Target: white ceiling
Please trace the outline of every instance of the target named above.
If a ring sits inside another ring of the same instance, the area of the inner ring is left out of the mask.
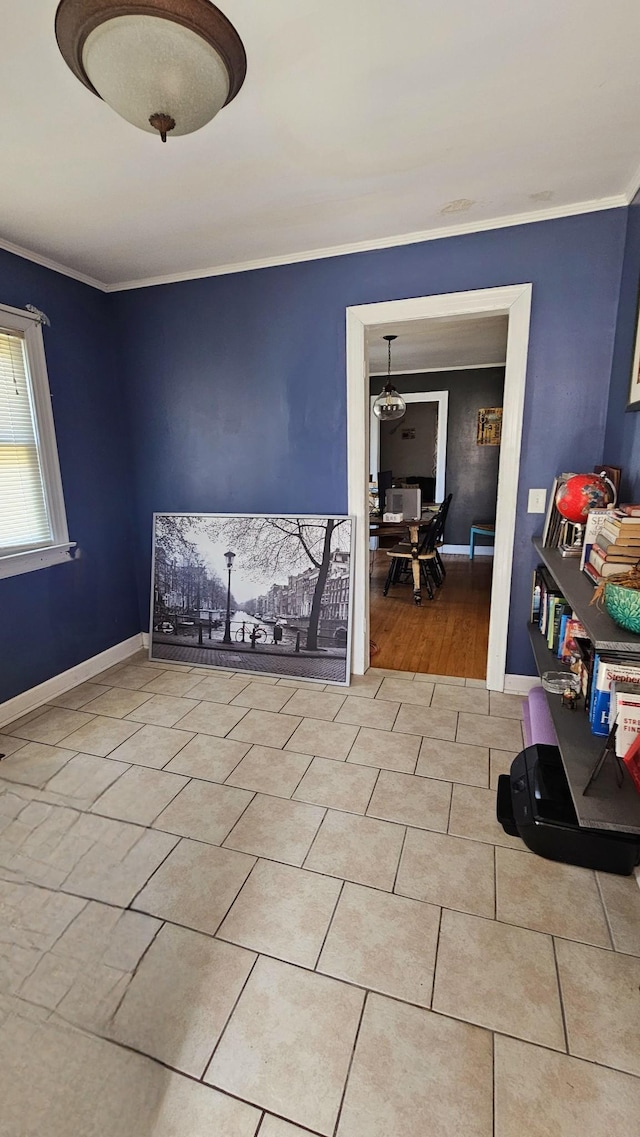
[[[386,333],[399,336],[392,344],[392,372],[397,374],[413,371],[465,368],[505,364],[508,316],[481,315],[476,317],[459,316],[383,325],[368,330],[366,334],[370,374],[387,374],[387,342],[382,338]]]
[[[636,0],[542,0],[527,4],[506,0],[321,0],[219,0],[246,43],[248,75],[237,99],[200,132],[162,143],[125,122],[74,79],[58,52],[53,29],[57,0],[1,0],[0,237],[110,285],[256,262],[286,260],[337,247],[391,243],[399,236],[448,229],[463,222],[472,228],[533,211],[571,212],[578,203],[622,204],[633,189],[640,158],[639,70],[640,6]]]

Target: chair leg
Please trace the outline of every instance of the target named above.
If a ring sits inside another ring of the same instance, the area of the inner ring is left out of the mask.
[[[446,576],[446,568],[440,554],[438,549],[436,549],[436,560],[441,574],[443,578]]]
[[[390,586],[393,582],[393,578],[395,562],[396,558],[391,558],[389,568],[383,591],[383,595],[387,596]]]
[[[421,575],[427,589],[428,595],[430,600],[434,600],[434,594],[431,580],[430,565],[422,561],[421,566]]]

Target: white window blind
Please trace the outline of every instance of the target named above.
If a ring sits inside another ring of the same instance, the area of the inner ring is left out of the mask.
[[[50,544],[53,538],[39,449],[38,429],[24,336],[14,331],[3,330],[0,325],[0,553],[11,553]]]

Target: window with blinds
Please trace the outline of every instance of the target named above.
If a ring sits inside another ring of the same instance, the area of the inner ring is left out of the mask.
[[[25,339],[18,331],[4,330],[0,324],[0,555],[13,553],[50,544],[53,538],[40,452],[37,421]]]

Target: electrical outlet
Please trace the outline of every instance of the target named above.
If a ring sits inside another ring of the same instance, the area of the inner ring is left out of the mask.
[[[545,513],[546,507],[546,489],[530,489],[528,495],[528,513],[541,514]]]

